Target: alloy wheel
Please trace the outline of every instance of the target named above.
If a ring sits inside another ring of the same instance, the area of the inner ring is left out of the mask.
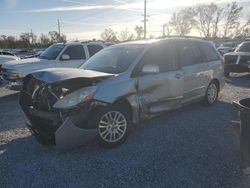
[[[126,132],[127,126],[127,121],[125,117],[121,112],[117,111],[109,111],[102,116],[99,122],[98,129],[99,127],[99,134],[101,138],[107,142],[111,143],[116,142],[122,139]]]
[[[210,104],[214,103],[217,98],[218,92],[217,86],[213,83],[211,83],[208,88],[207,93],[207,97],[208,101]]]

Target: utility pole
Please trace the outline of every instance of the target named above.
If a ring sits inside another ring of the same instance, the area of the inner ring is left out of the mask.
[[[163,26],[163,38],[165,35],[165,23]]]
[[[31,28],[31,34],[30,32],[31,40],[31,44],[33,44],[33,32]]]
[[[146,39],[147,31],[147,26],[146,22],[148,21],[147,18],[148,17],[147,12],[147,0],[144,0],[144,15],[143,13],[144,18],[143,23],[144,21],[144,39]]]
[[[58,18],[57,22],[58,20],[58,31],[60,37],[60,32],[61,34],[60,29],[60,22]]]

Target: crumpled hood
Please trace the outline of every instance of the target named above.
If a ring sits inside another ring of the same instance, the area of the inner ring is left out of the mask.
[[[52,68],[48,69],[44,69],[40,71],[34,72],[27,76],[31,76],[38,80],[45,82],[49,84],[56,83],[63,81],[69,80],[77,78],[84,78],[88,79],[99,78],[107,78],[113,76],[113,74],[109,74],[95,71],[87,70],[72,68]]]

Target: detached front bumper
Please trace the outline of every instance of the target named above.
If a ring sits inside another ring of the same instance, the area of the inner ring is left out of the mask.
[[[26,123],[26,125],[35,137],[41,144],[46,145],[56,145],[58,148],[63,149],[68,149],[75,148],[94,140],[97,134],[98,129],[84,129],[77,127],[68,117],[59,128],[55,131],[53,135],[44,135],[44,132],[40,129],[34,125],[30,123]]]
[[[30,95],[23,91],[20,94],[19,102],[21,107],[29,121],[26,125],[33,134],[41,144],[46,145],[56,145],[56,147],[63,149],[69,149],[73,148],[78,147],[91,141],[97,136],[98,130],[96,127],[92,127],[88,124],[88,120],[92,113],[93,107],[93,101],[76,109],[65,112],[46,111],[38,110],[33,107],[33,103]]]

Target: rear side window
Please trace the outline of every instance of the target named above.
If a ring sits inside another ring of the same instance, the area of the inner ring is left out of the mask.
[[[90,57],[97,53],[98,52],[103,49],[103,47],[99,45],[89,45],[87,46],[89,53]]]
[[[205,61],[205,58],[201,52],[201,51],[198,47],[196,43],[197,42],[189,41],[177,41],[176,44],[178,47],[179,55],[179,59],[182,66],[186,66],[196,64],[201,63]]]
[[[66,50],[65,50],[63,54],[66,54],[70,56],[70,60],[77,60],[86,59],[86,57],[84,49],[82,45],[71,45],[73,46],[68,46]]]
[[[199,47],[204,55],[206,62],[219,60],[219,56],[214,48],[214,47],[207,43],[201,43],[200,42]]]
[[[145,53],[141,60],[141,65],[150,64],[156,64],[159,66],[160,72],[164,72],[176,70],[178,69],[178,65],[176,64],[175,57],[175,53],[173,47],[170,43],[166,43],[164,44],[159,44],[155,46],[153,46],[147,51]]]

